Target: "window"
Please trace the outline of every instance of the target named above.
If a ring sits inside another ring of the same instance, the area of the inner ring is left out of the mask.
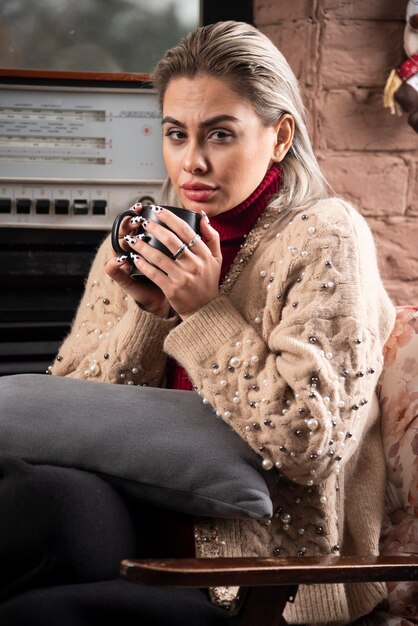
[[[0,8],[0,66],[6,68],[110,72],[150,72],[166,50],[174,45],[187,33],[200,23],[200,0],[2,0]]]

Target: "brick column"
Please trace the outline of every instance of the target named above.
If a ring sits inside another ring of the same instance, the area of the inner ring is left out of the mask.
[[[254,17],[256,26],[269,36],[285,55],[301,83],[307,109],[313,144],[325,176],[337,194],[351,201],[367,219],[374,233],[382,272],[388,290],[396,304],[418,303],[418,136],[408,125],[405,117],[392,116],[383,106],[383,88],[390,70],[403,59],[402,39],[407,0],[291,0],[254,0]]]

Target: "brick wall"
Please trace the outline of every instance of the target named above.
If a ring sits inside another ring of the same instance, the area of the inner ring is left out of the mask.
[[[383,106],[383,88],[390,70],[403,59],[402,39],[407,0],[260,0],[254,0],[254,23],[272,39],[285,55],[302,84],[314,147],[325,175],[335,192],[353,202],[367,219],[374,233],[382,272],[388,290],[396,304],[418,303],[418,136],[408,125],[405,117],[392,116]]]

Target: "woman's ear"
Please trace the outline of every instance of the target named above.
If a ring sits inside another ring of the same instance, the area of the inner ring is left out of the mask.
[[[284,114],[279,119],[275,125],[277,139],[273,154],[272,161],[277,163],[282,161],[290,148],[293,140],[295,125],[293,117],[289,114]]]

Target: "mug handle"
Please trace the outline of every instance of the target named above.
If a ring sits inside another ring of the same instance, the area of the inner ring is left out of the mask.
[[[111,234],[111,244],[115,252],[121,255],[126,255],[126,251],[120,246],[119,241],[119,231],[121,223],[125,217],[130,216],[135,217],[139,216],[137,212],[131,209],[129,209],[120,213],[116,218],[113,224]]]

